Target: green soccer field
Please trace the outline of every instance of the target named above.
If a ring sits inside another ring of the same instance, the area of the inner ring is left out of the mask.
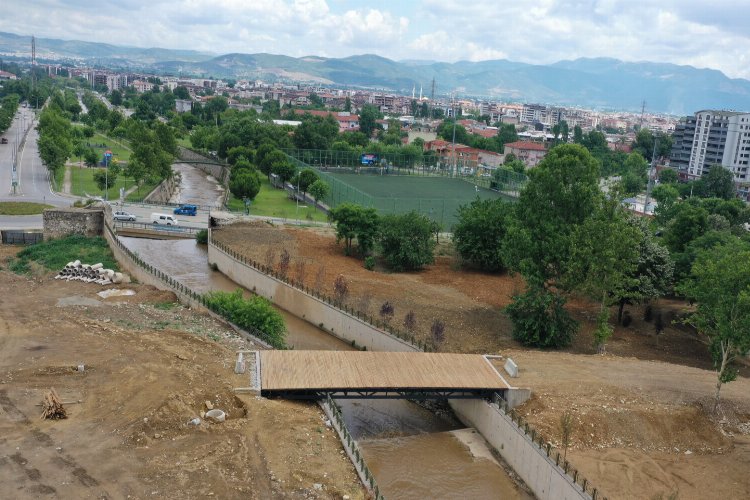
[[[380,214],[403,213],[415,210],[426,215],[441,224],[444,231],[450,231],[456,220],[456,212],[459,206],[467,204],[479,197],[483,199],[502,198],[502,194],[483,188],[478,188],[473,184],[462,179],[443,177],[427,177],[386,175],[382,176],[372,175],[329,173],[324,178],[329,176],[339,182],[332,182],[332,190],[330,200],[334,205],[348,201],[377,208]]]

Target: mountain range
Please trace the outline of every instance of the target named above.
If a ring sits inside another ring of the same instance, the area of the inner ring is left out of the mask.
[[[644,100],[648,111],[685,115],[703,109],[725,109],[750,110],[750,80],[729,78],[720,71],[666,63],[646,62],[629,62],[608,58],[583,58],[543,65],[497,60],[475,62],[463,61],[452,63],[416,60],[396,61],[370,54],[338,58],[311,56],[298,58],[271,54],[211,54],[189,50],[125,47],[99,43],[50,39],[36,39],[37,57],[52,60],[74,58],[86,63],[119,68],[138,69],[164,74],[240,79],[259,79],[277,81],[315,82],[320,84],[375,89],[408,94],[421,88],[426,96],[431,95],[433,77],[436,83],[436,95],[445,95],[455,90],[458,96],[471,96],[499,100],[555,104],[600,109],[639,111]],[[30,37],[0,32],[0,53],[17,57],[30,53]]]

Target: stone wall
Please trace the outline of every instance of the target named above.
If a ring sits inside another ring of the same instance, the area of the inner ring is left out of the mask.
[[[169,202],[178,184],[178,178],[176,175],[163,181],[150,193],[144,198],[144,202],[160,204]]]
[[[98,236],[103,234],[105,212],[103,208],[86,209],[80,208],[61,208],[59,209],[46,209],[43,213],[43,231],[45,240],[64,237],[69,235],[76,234],[87,236]]]
[[[221,164],[216,160],[205,156],[192,150],[182,147],[178,147],[178,159],[184,161],[197,162],[195,166],[216,179],[225,187],[228,181],[229,171],[228,166]]]

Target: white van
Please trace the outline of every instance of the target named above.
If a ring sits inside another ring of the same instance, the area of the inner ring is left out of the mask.
[[[151,213],[151,220],[153,224],[162,224],[170,226],[171,225],[177,225],[178,223],[177,219],[172,215],[168,214],[156,213]]]

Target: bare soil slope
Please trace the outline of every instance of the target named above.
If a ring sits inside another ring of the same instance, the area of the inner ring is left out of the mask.
[[[141,498],[157,496],[165,498],[322,498],[364,498],[363,491],[335,433],[325,425],[322,411],[314,404],[267,400],[234,394],[233,387],[248,386],[244,376],[233,375],[235,350],[248,344],[213,319],[180,306],[172,306],[175,295],[142,285],[127,286],[137,292],[135,296],[102,299],[95,294],[103,288],[93,284],[53,281],[49,277],[31,279],[0,270],[0,498]],[[82,403],[65,405],[69,417],[63,421],[40,420],[41,408],[37,404],[52,386],[64,400]],[[187,425],[205,409],[205,400],[228,413],[228,421],[220,424]],[[0,261],[16,250],[0,246]],[[74,369],[84,363],[84,373]]]

